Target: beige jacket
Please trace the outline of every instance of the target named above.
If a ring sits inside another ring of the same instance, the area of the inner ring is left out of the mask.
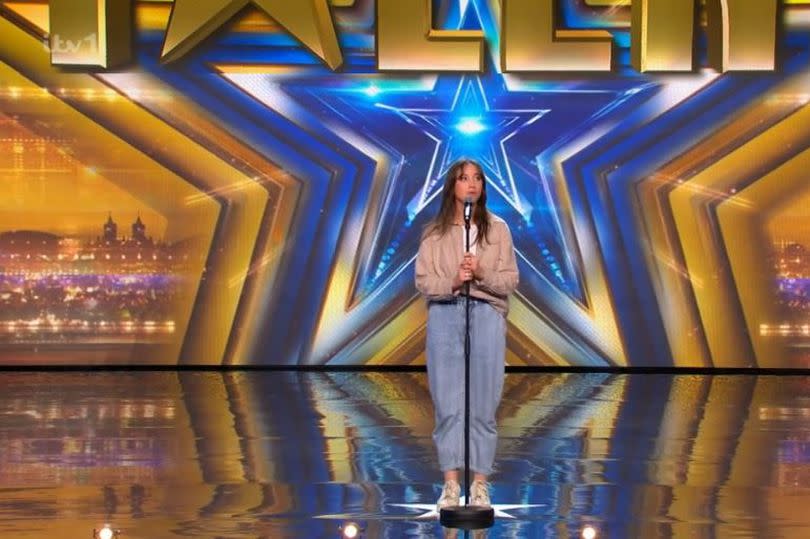
[[[483,240],[477,246],[477,253],[481,278],[471,281],[470,295],[488,302],[505,316],[508,311],[508,297],[517,287],[519,277],[511,234],[505,221],[490,213],[490,228],[487,241]],[[463,258],[464,232],[464,225],[454,225],[444,237],[434,233],[422,239],[415,264],[415,284],[420,293],[429,301],[449,300],[458,295],[463,289],[452,291],[452,284]]]

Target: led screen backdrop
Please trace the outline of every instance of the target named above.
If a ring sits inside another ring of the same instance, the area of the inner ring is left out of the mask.
[[[809,367],[810,352],[810,1],[675,1],[545,0],[349,1],[280,3],[238,1],[0,1],[0,170],[0,363],[10,365],[65,364],[236,364],[281,365],[407,364],[424,362],[425,306],[413,287],[413,262],[421,230],[436,211],[442,177],[452,160],[469,155],[484,163],[491,209],[510,223],[522,278],[507,324],[510,365],[749,367]]]

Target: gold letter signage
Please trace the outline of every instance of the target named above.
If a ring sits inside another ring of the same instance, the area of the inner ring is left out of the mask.
[[[501,67],[504,72],[606,72],[612,68],[612,35],[604,29],[557,29],[556,9],[560,0],[501,0]],[[160,60],[168,63],[183,57],[248,5],[261,9],[334,71],[342,65],[342,56],[329,6],[351,6],[354,0],[174,0]],[[431,12],[432,0],[377,0],[376,45],[379,71],[482,72],[486,43],[481,30],[434,30]],[[52,64],[112,68],[131,59],[132,0],[50,0]],[[705,0],[708,65],[718,71],[775,70],[778,15],[778,0]],[[681,72],[694,70],[693,48],[697,32],[696,0],[632,0],[631,45],[632,66],[639,71]]]

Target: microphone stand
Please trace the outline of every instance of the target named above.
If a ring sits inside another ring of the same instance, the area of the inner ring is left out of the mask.
[[[486,507],[470,504],[470,489],[471,485],[470,460],[470,358],[471,351],[470,330],[470,310],[471,306],[470,291],[470,280],[464,282],[465,306],[465,324],[464,347],[465,382],[464,445],[464,484],[465,506],[443,508],[440,512],[440,521],[443,527],[470,530],[489,528],[494,525],[494,510],[490,507]],[[465,223],[465,252],[470,252],[471,243],[470,238],[471,216],[465,211],[464,219]]]
[[[471,306],[470,295],[470,280],[464,282],[465,298],[465,324],[464,347],[465,377],[465,406],[464,429],[464,452],[465,456],[464,479],[464,492],[468,494],[465,497],[465,505],[469,505],[470,491],[471,484],[470,477],[470,387],[470,355],[471,351],[470,332],[470,310]],[[465,218],[465,253],[470,253],[470,220]]]

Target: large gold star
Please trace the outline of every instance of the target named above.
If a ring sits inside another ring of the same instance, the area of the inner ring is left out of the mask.
[[[810,151],[805,150],[796,154],[796,148],[810,148],[810,107],[805,106],[727,156],[715,162],[672,193],[670,197],[689,274],[707,284],[695,295],[714,364],[769,367],[790,367],[791,359],[781,341],[761,335],[759,329],[763,320],[778,320],[775,298],[774,271],[765,255],[772,249],[764,233],[763,221],[787,199],[807,191],[806,171],[810,165]],[[755,155],[757,163],[753,182],[749,177]],[[743,363],[753,357],[754,364]],[[726,266],[725,257],[730,261],[730,267]]]
[[[232,332],[236,318],[249,315],[261,303],[256,286],[246,286],[246,280],[269,287],[274,275],[279,250],[285,239],[282,230],[287,224],[297,193],[297,183],[220,127],[200,119],[194,105],[158,86],[151,86],[143,106],[114,88],[115,76],[103,81],[101,76],[61,71],[51,66],[48,53],[42,46],[43,35],[26,31],[4,18],[0,18],[0,59],[4,80],[27,94],[41,95],[38,101],[26,100],[8,104],[6,111],[28,106],[21,118],[33,131],[46,127],[57,130],[66,139],[77,141],[72,151],[79,160],[98,168],[100,175],[131,192],[169,219],[168,237],[189,237],[184,233],[192,229],[200,248],[199,263],[187,273],[187,302],[177,308],[178,323],[173,342],[147,356],[134,350],[129,363],[174,363],[217,364],[242,360],[243,334]],[[173,122],[192,133],[193,137],[146,109],[152,105],[173,111]],[[126,83],[155,84],[137,72]],[[47,20],[39,20],[35,24],[47,31]],[[262,243],[256,243],[263,225]],[[157,106],[149,99],[159,95]],[[140,173],[127,174],[130,168]]]
[[[762,265],[766,263],[762,254],[769,251],[761,240],[761,229],[756,236],[745,235],[770,211],[764,192],[791,193],[793,182],[781,174],[782,181],[771,180],[771,173],[795,152],[790,145],[802,144],[802,133],[791,127],[796,120],[790,115],[802,105],[790,96],[800,96],[810,81],[806,72],[787,81],[775,89],[773,95],[789,96],[784,99],[762,98],[740,111],[736,117],[637,185],[639,214],[650,245],[647,259],[675,364],[687,366],[777,366],[781,352],[760,340],[756,321],[771,315],[774,290],[772,277]],[[751,179],[748,172],[755,161],[760,172]],[[745,252],[758,253],[754,262]],[[772,200],[777,204],[778,194],[771,193]]]
[[[300,0],[293,2],[285,0],[175,0],[168,26],[162,54],[164,61],[172,61],[182,56],[248,5],[254,5],[273,17],[280,25],[291,32],[305,46],[328,64],[330,68],[336,69],[342,64],[342,57],[328,6],[326,0]]]

